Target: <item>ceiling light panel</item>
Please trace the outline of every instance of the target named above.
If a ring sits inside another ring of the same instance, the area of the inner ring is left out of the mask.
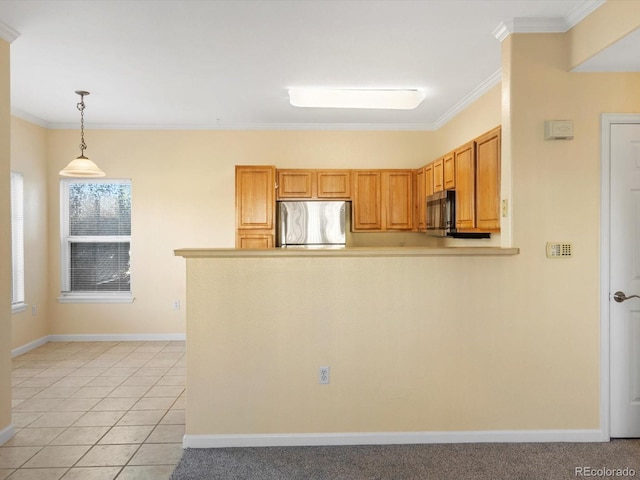
[[[425,90],[417,89],[347,89],[313,88],[296,87],[289,89],[290,104],[297,107],[328,108],[375,109],[391,109],[408,110],[416,108],[425,98]]]

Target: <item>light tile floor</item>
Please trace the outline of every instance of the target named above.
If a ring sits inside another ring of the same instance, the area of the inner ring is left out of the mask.
[[[185,427],[185,342],[86,342],[48,343],[13,359],[12,382],[12,421],[17,434],[0,447],[0,480],[161,480],[169,478],[182,453],[182,439]]]

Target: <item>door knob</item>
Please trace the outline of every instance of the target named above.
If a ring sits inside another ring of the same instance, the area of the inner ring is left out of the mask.
[[[638,295],[634,295],[626,296],[624,292],[620,291],[616,291],[618,292],[615,292],[613,297],[616,302],[621,303],[625,301],[626,300],[633,298],[640,298],[640,296]]]

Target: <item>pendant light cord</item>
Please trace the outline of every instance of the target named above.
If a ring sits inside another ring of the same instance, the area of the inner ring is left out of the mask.
[[[80,111],[81,115],[81,142],[80,144],[81,156],[84,156],[84,150],[87,149],[87,146],[84,139],[84,111],[85,107],[84,100],[84,94],[80,94],[81,98],[81,100],[77,105],[77,109]]]

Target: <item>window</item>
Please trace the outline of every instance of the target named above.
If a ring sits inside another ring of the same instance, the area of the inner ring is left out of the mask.
[[[59,300],[63,302],[110,302],[132,301],[130,277],[131,205],[131,182],[127,180],[104,180],[62,179],[61,184],[61,199],[62,295]]]
[[[12,291],[11,299],[13,312],[24,310],[26,308],[25,301],[25,290],[24,241],[24,211],[23,204],[24,200],[23,185],[23,174],[11,171],[10,178],[11,230],[12,244]]]

